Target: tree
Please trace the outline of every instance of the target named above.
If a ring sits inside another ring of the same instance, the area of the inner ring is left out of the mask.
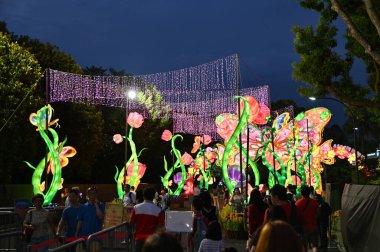
[[[16,43],[12,42],[10,36],[0,32],[0,115],[1,121],[0,151],[1,155],[0,164],[0,182],[9,182],[20,173],[14,172],[21,163],[20,157],[29,157],[38,146],[33,141],[36,137],[24,137],[22,133],[27,131],[28,125],[27,121],[28,115],[33,108],[35,104],[43,105],[43,100],[35,93],[35,88],[42,76],[42,70],[34,56],[29,52]],[[22,105],[12,117],[13,113],[20,104]]]
[[[320,16],[318,25],[314,29],[311,25],[304,28],[298,26],[292,27],[295,34],[295,50],[300,56],[299,63],[293,63],[294,70],[293,75],[294,79],[304,82],[306,85],[299,87],[299,92],[306,96],[332,96],[348,105],[353,111],[360,128],[360,132],[370,134],[368,138],[373,137],[378,140],[380,139],[380,96],[379,92],[380,42],[380,24],[379,20],[380,0],[365,0],[361,1],[343,0],[305,0],[300,2],[301,7],[319,12]],[[352,67],[355,60],[364,63],[366,67],[367,83],[358,83],[354,81]],[[345,54],[339,53],[337,38],[337,20],[340,16],[346,25],[345,41],[338,40],[345,45]]]
[[[70,165],[63,170],[64,178],[70,182],[76,182],[80,181],[87,182],[91,181],[91,177],[95,169],[94,165],[98,157],[102,154],[103,146],[101,137],[104,125],[102,115],[96,107],[79,104],[65,103],[56,103],[51,105],[55,110],[54,118],[60,118],[61,128],[57,130],[61,140],[68,138],[68,145],[74,146],[78,151],[77,156],[70,161]],[[38,87],[34,95],[39,98],[37,103],[35,100],[29,102],[27,106],[23,105],[20,111],[15,114],[20,120],[20,126],[25,128],[19,136],[21,135],[23,140],[17,142],[12,139],[10,134],[7,134],[15,149],[12,154],[8,149],[5,153],[14,157],[16,163],[9,163],[7,160],[5,166],[11,166],[14,174],[29,174],[29,169],[21,162],[27,160],[31,162],[39,162],[44,155],[45,149],[42,142],[38,137],[34,129],[27,120],[30,113],[35,112],[43,106],[46,101],[45,97],[46,83],[44,78],[39,78]],[[17,43],[24,51],[33,56],[39,68],[40,73],[40,77],[42,77],[42,71],[48,68],[68,72],[82,74],[82,69],[71,56],[61,51],[57,46],[34,39],[27,36],[17,36],[7,30],[5,22],[0,22],[0,29],[7,34],[7,37]],[[22,180],[13,178],[9,181],[28,183],[31,176],[23,176]],[[15,97],[20,100],[26,94],[25,90],[20,90]],[[32,145],[27,145],[34,148],[25,148],[24,140],[30,144],[31,140],[35,141]],[[17,58],[12,58],[8,63],[17,62]],[[13,72],[10,70],[6,70],[8,75]],[[10,97],[10,93],[4,93]],[[6,129],[9,130],[10,126],[9,124]],[[16,123],[16,119],[11,119]],[[85,137],[86,141],[82,141]]]

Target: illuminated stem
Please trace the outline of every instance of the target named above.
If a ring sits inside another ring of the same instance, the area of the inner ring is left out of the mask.
[[[182,141],[183,137],[180,135],[174,135],[172,139],[171,140],[171,144],[173,152],[175,156],[179,162],[180,168],[181,166],[181,171],[182,175],[180,183],[179,182],[178,187],[174,193],[174,195],[175,195],[179,196],[182,191],[186,181],[186,170],[184,165],[181,160],[181,153],[175,147],[175,142],[176,138],[181,138]]]
[[[41,117],[47,108],[48,110],[50,106],[45,106],[38,112],[37,117],[37,126],[39,130],[41,136],[44,140],[49,150],[49,154],[52,160],[54,166],[54,170],[52,182],[47,192],[44,196],[44,205],[49,204],[52,200],[58,190],[61,180],[62,173],[61,168],[59,156],[57,152],[58,140],[58,136],[53,129],[48,129],[53,135],[54,144],[49,137],[45,132],[43,125],[42,127]],[[36,181],[32,181],[34,187],[39,186],[34,183]],[[45,120],[49,120],[46,117]],[[45,185],[47,182],[45,180]]]
[[[123,199],[122,198],[124,194],[123,185],[122,187],[124,180],[124,174],[127,169],[127,168],[131,162],[133,158],[132,155],[127,162],[124,168],[120,171],[117,181],[117,190],[119,198],[119,199]]]
[[[130,145],[132,153],[133,162],[134,165],[132,173],[129,184],[132,186],[136,186],[134,187],[137,188],[137,185],[135,185],[137,181],[136,179],[138,175],[138,158],[136,150],[136,146],[132,138],[133,127],[130,127],[129,134],[127,139]],[[125,168],[128,169],[128,166]]]
[[[247,157],[248,159],[249,165],[250,165],[253,171],[255,178],[255,185],[258,186],[260,182],[260,174],[259,172],[256,164],[251,158],[247,152],[247,150],[243,148],[242,147],[242,152],[246,159]],[[247,180],[248,178],[248,173],[246,172],[246,178]],[[239,148],[239,146],[240,145],[236,144],[237,148]],[[246,167],[246,171],[249,171],[248,170],[248,167]],[[257,156],[257,151],[256,153],[255,160]]]
[[[32,177],[33,193],[34,195],[39,194],[43,194],[43,193],[40,188],[41,180],[43,173],[43,172],[45,168],[45,158],[43,158],[39,163],[35,169],[35,170],[33,173]],[[50,159],[50,157],[47,158]]]
[[[320,174],[313,169],[314,168],[309,167],[309,170],[310,168],[313,174],[316,179],[316,184],[314,185],[315,191],[317,191],[321,185],[320,180]]]
[[[272,139],[272,134],[270,134],[270,136],[267,142],[264,141],[264,136],[267,132],[272,130],[272,128],[268,128],[262,132],[262,140],[264,148],[262,152],[262,157],[263,163],[269,170],[274,176],[275,173],[278,180],[281,185],[285,185],[286,176],[286,172],[285,167],[283,163],[279,157],[272,149],[268,147],[269,143],[271,143]],[[265,150],[266,150],[271,153],[274,158],[276,159],[280,166],[280,173],[276,171],[275,170],[273,166],[271,166],[265,156]]]
[[[249,116],[249,105],[246,99],[242,97],[238,96],[234,97],[236,98],[241,98],[244,102],[244,108],[238,124],[232,135],[226,144],[222,159],[222,173],[226,186],[231,194],[233,193],[234,187],[230,181],[229,177],[228,176],[228,158],[233,146],[236,143],[238,136],[241,132],[243,128],[247,123],[247,119]]]
[[[289,159],[287,165],[287,175],[288,183],[293,185],[294,184],[291,176],[291,167],[293,163],[295,168],[294,170],[296,175],[296,180],[298,176],[296,169],[297,164],[295,161],[297,147],[298,147],[300,142],[298,136],[297,138],[298,134],[294,134],[293,139],[288,139],[286,146],[288,153],[290,153],[289,155]],[[293,147],[291,150],[290,146],[290,143],[292,143],[293,141]]]
[[[172,174],[177,166],[179,165],[179,161],[177,160],[173,166],[169,169],[163,178],[161,178],[161,180],[163,184],[164,187],[168,189],[169,196],[170,195],[174,194],[173,193],[168,184],[169,179]]]

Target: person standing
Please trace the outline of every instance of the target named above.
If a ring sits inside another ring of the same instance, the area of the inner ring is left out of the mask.
[[[63,228],[64,226],[65,228],[65,232],[64,236],[65,238],[65,242],[71,242],[72,237],[75,237],[76,229],[78,221],[78,216],[81,204],[79,202],[79,191],[73,188],[69,191],[68,198],[70,202],[70,206],[64,209],[63,213],[58,225],[56,233],[56,236],[59,236]]]
[[[162,210],[165,211],[170,208],[168,203],[169,199],[169,195],[168,190],[169,189],[165,188],[160,192],[162,192],[161,205]]]
[[[220,224],[216,221],[211,221],[208,225],[208,226],[205,238],[201,241],[200,246],[198,250],[198,252],[219,252],[223,251],[224,247],[224,243],[222,239],[222,233]]]
[[[76,236],[88,236],[92,234],[101,230],[102,228],[105,210],[105,205],[98,200],[98,191],[96,187],[90,187],[87,191],[88,202],[81,206],[79,211],[78,218],[78,222],[76,230]]]
[[[303,230],[303,239],[307,250],[309,243],[311,246],[313,252],[316,252],[318,247],[318,234],[317,215],[317,211],[319,206],[316,200],[310,198],[311,191],[310,187],[306,186],[301,186],[301,192],[302,198],[295,203],[298,208],[302,210],[302,214],[303,220],[302,218]]]
[[[331,209],[328,203],[325,202],[320,194],[316,194],[316,201],[318,202],[319,206],[317,212],[317,220],[319,231],[319,235],[321,243],[320,246],[320,251],[323,252],[327,251],[328,244],[327,235],[328,230],[329,226],[329,218],[331,214]]]
[[[141,252],[144,245],[145,240],[152,234],[156,233],[158,229],[164,226],[164,214],[161,208],[153,203],[153,200],[155,196],[155,189],[151,188],[146,188],[143,192],[144,202],[139,204],[135,205],[131,215],[131,223],[135,228],[135,252]]]
[[[239,188],[235,188],[233,194],[233,195],[230,200],[231,207],[232,211],[239,213],[243,212],[244,198],[244,197],[241,193]]]
[[[125,194],[124,194],[122,199],[122,203],[124,207],[129,206],[134,206],[136,203],[136,195],[131,190],[131,186],[129,184],[125,184],[124,187]]]
[[[249,201],[248,210],[248,221],[249,227],[248,232],[249,238],[252,238],[254,234],[257,230],[262,224],[264,219],[264,215],[266,210],[268,207],[264,202],[261,195],[260,191],[256,188],[254,188],[251,192]]]
[[[23,224],[24,228],[33,230],[33,233],[29,245],[36,245],[46,243],[49,239],[49,229],[54,233],[54,226],[51,215],[50,215],[49,211],[43,208],[44,196],[41,194],[37,194],[31,199],[36,209],[29,210],[24,220]],[[32,251],[39,252],[43,252],[48,251],[48,245],[45,246]]]
[[[287,202],[287,196],[285,187],[279,184],[275,184],[271,189],[270,192],[270,196],[271,204],[275,206],[279,206],[283,209],[286,216],[288,222],[294,227],[297,225],[302,223],[302,213],[299,208],[295,205],[291,204],[288,200]],[[265,211],[264,220],[263,224],[264,224],[269,221],[269,208]]]

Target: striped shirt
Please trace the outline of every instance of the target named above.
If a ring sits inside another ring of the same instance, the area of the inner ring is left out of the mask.
[[[161,208],[155,205],[150,201],[144,201],[143,203],[136,205],[132,211],[131,218],[131,222],[135,224],[135,240],[145,240],[149,236],[157,231],[157,228],[164,225],[164,214]]]
[[[223,251],[224,247],[224,242],[221,240],[213,240],[205,238],[206,239],[203,239],[200,245],[198,252],[219,252]]]

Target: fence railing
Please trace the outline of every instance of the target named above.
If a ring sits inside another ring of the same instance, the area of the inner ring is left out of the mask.
[[[50,252],[67,251],[78,251],[78,247],[79,246],[82,248],[79,251],[83,251],[82,250],[85,245],[86,241],[84,238],[79,238],[81,239],[76,240],[53,249],[49,249],[48,251]]]
[[[0,235],[0,252],[1,250],[16,251],[24,251],[26,247],[26,245],[21,239],[21,231],[10,231],[12,232],[2,233]]]
[[[102,248],[112,252],[115,248],[120,249],[122,248],[127,250],[126,251],[130,250],[131,251],[133,247],[133,239],[128,240],[128,230],[129,222],[124,222],[117,225],[100,231],[89,236],[86,242],[86,252],[94,251],[98,251],[102,249]]]
[[[49,250],[49,252],[68,251],[83,251],[87,252],[98,251],[107,251],[121,250],[126,252],[133,251],[134,246],[133,242],[133,238],[131,234],[132,230],[128,222],[124,222],[119,224],[92,234],[86,238],[82,238]]]

